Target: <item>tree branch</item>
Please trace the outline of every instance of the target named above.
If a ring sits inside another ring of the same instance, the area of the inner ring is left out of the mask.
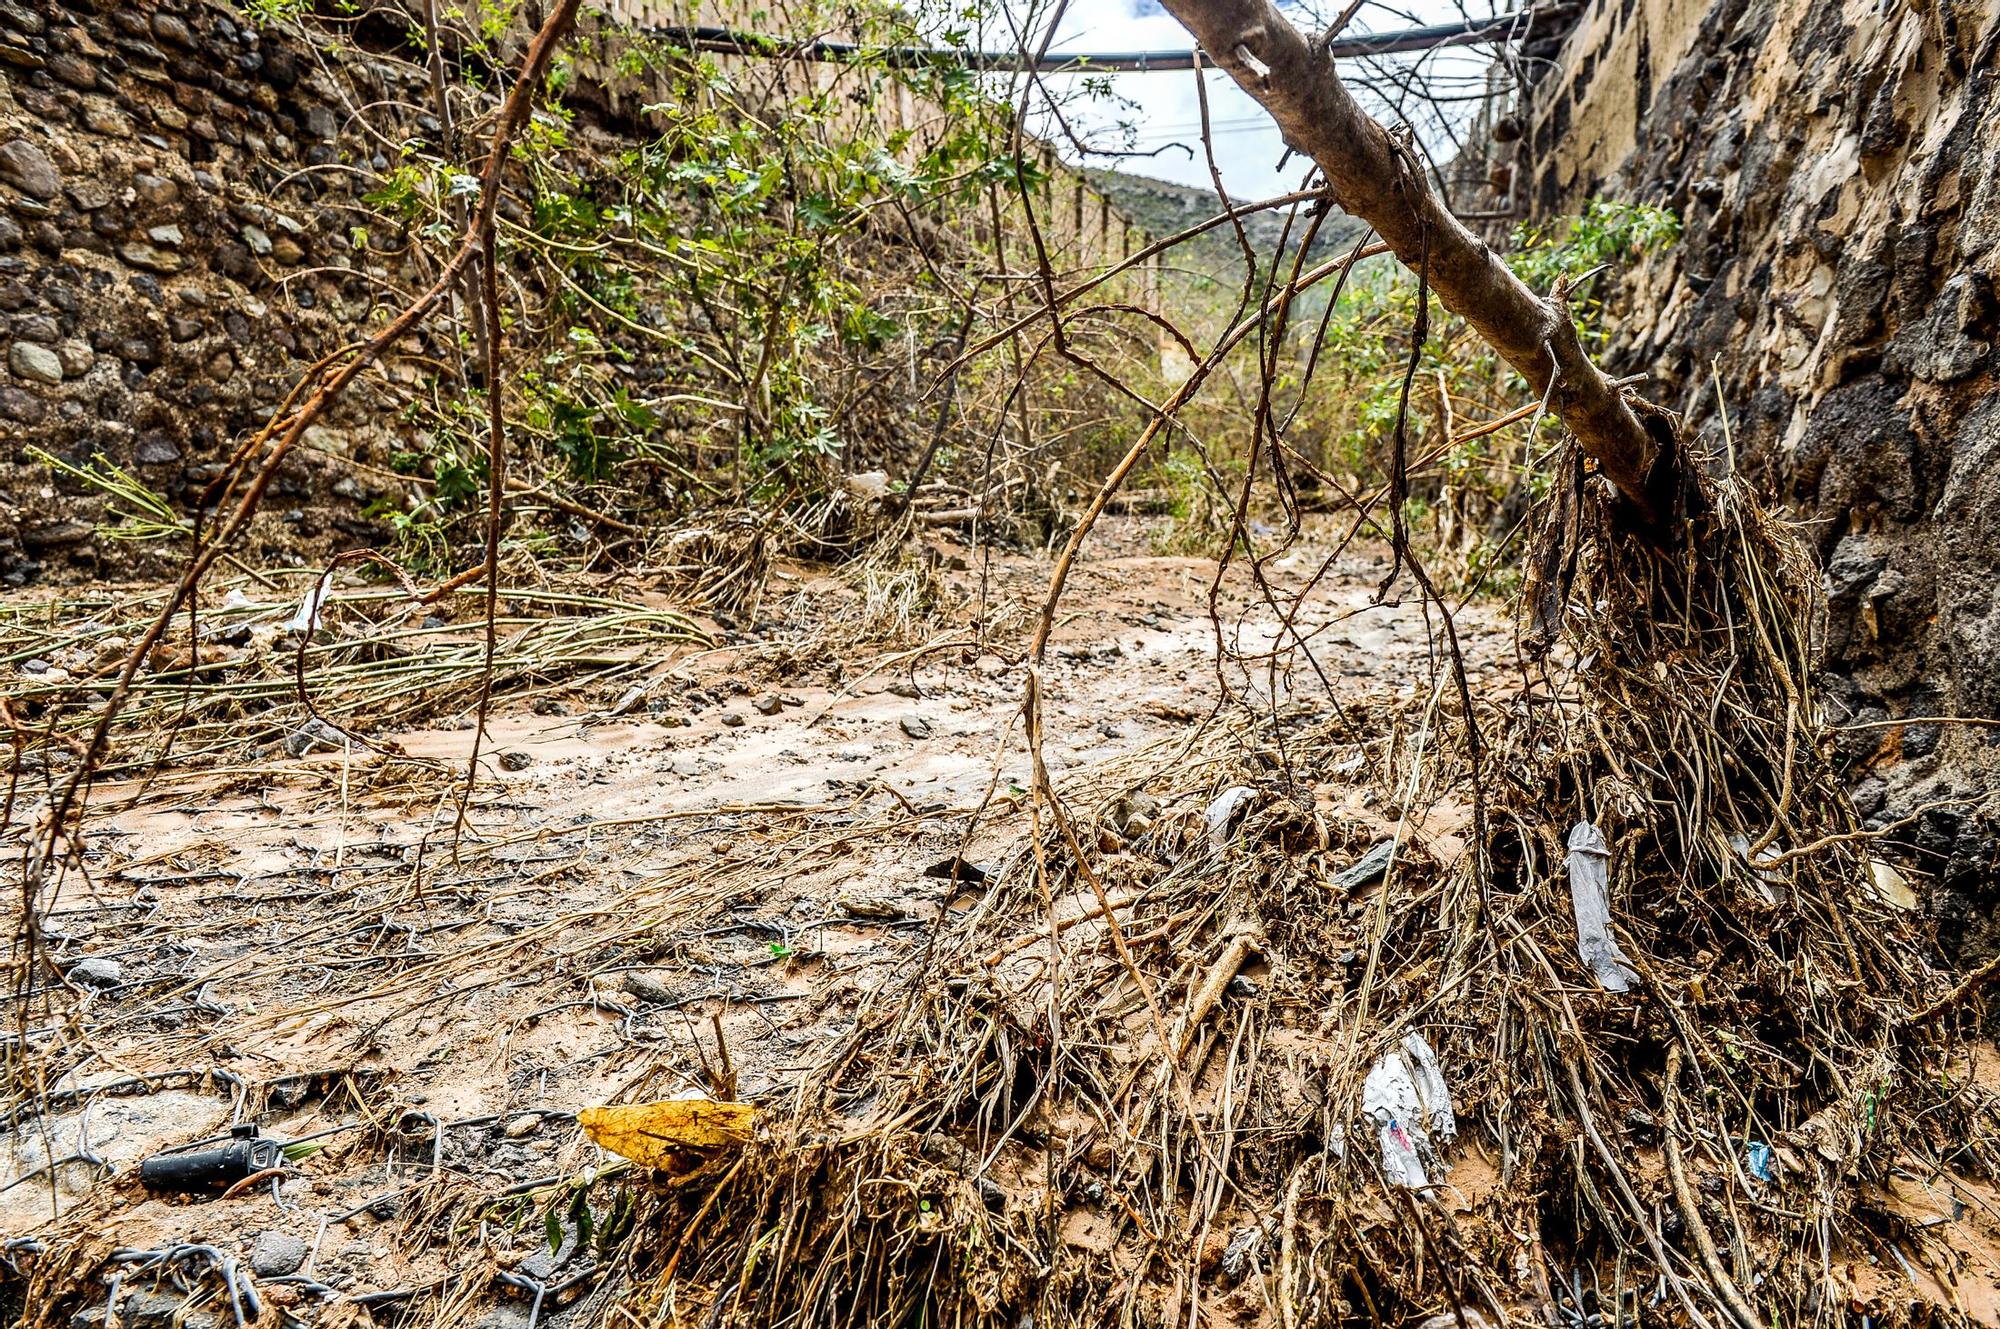
[[[1557,290],[1554,301],[1538,297],[1444,206],[1400,142],[1356,104],[1324,51],[1318,50],[1267,0],[1163,0],[1163,4],[1197,39],[1207,54],[1272,115],[1289,146],[1309,156],[1323,171],[1334,199],[1344,210],[1370,224],[1406,266],[1426,265],[1431,289],[1446,308],[1462,317],[1541,395],[1547,391],[1551,410],[1572,430],[1583,450],[1649,525],[1660,521],[1671,508],[1680,465],[1662,412],[1642,402],[1635,403],[1585,355]]]

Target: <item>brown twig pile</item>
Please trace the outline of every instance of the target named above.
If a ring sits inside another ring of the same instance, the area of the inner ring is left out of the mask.
[[[1485,844],[1463,838],[1474,773],[1447,731],[1466,722],[1448,685],[1394,710],[1318,721],[1283,709],[1237,745],[1236,770],[1061,811],[1014,873],[963,894],[906,984],[882,994],[789,1103],[771,1105],[767,1138],[723,1172],[655,1189],[628,1310],[644,1323],[1017,1324],[1193,1323],[1222,1313],[1287,1326],[1400,1322],[1427,1315],[1593,1325],[1664,1318],[1701,1327],[1962,1318],[1952,1246],[1919,1232],[1889,1196],[1900,1178],[1950,1194],[1992,1175],[1995,1112],[1953,1036],[1952,994],[1915,917],[1895,905],[1820,746],[1804,623],[1812,583],[1790,537],[1727,485],[1709,492],[1694,540],[1669,550],[1616,534],[1602,501],[1578,478],[1544,512],[1540,604],[1563,607],[1560,646],[1525,667],[1518,692],[1481,708],[1490,832]],[[1586,822],[1604,837],[1624,993],[1607,991],[1579,951],[1572,828]],[[1456,1120],[1383,1112],[1374,1084],[1414,1036],[1435,1052]],[[1344,808],[1279,773],[1361,771]],[[1205,824],[1202,812],[1223,785],[1242,785],[1242,823]],[[1388,1139],[1421,1161],[1417,1185]]]

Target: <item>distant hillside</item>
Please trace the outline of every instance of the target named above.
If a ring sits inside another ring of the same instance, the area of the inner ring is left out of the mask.
[[[1159,237],[1172,235],[1221,211],[1215,191],[1107,169],[1086,169],[1084,173],[1129,219]],[[1240,265],[1241,251],[1233,228],[1225,224],[1188,243],[1178,263],[1212,270]],[[1261,256],[1271,253],[1285,234],[1287,209],[1273,209],[1241,218],[1246,237]],[[1352,246],[1362,231],[1362,224],[1343,215],[1329,218],[1321,227],[1312,247],[1315,259]],[[1303,215],[1294,220],[1288,248],[1293,248],[1309,223]]]

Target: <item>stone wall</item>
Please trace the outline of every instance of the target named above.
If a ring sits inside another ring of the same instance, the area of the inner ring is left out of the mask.
[[[358,106],[420,98],[422,75],[399,60],[334,62],[310,44],[249,25],[225,7],[171,0],[130,7],[110,0],[0,1],[0,308],[7,366],[0,376],[0,580],[17,585],[57,568],[124,576],[171,557],[168,548],[94,539],[102,496],[55,477],[30,449],[86,466],[96,457],[178,501],[191,500],[217,472],[227,449],[269,416],[304,368],[421,286],[423,261],[356,203],[395,148],[392,132],[435,132],[422,114],[369,114],[374,140],[359,130]],[[280,479],[254,557],[285,557],[328,535],[372,541],[381,530],[361,509],[397,489],[383,431],[352,429],[395,383],[376,377]],[[414,358],[391,363],[386,374],[407,389],[418,380]],[[441,344],[409,344],[412,357],[445,353]],[[358,243],[352,227],[373,225],[372,240]]]
[[[278,24],[258,26],[221,0],[0,0],[0,583],[16,586],[47,576],[155,576],[177,565],[177,546],[107,538],[113,504],[98,490],[51,471],[42,454],[78,467],[115,467],[187,510],[237,446],[268,419],[308,366],[401,309],[435,278],[433,252],[367,201],[408,145],[436,145],[443,133],[426,70],[399,55],[402,28],[385,18],[333,38]],[[411,483],[392,464],[409,440],[398,410],[417,394],[456,391],[466,357],[457,308],[434,320],[356,384],[283,471],[242,554],[245,562],[317,560],[331,547],[381,543],[388,531],[377,513],[403,503]],[[1094,191],[1068,173],[1052,183],[1045,221],[1063,269],[1090,269],[1148,241]],[[591,83],[587,67],[571,86],[578,115],[569,132],[579,158],[624,151],[641,132],[645,88]],[[467,124],[490,104],[457,87],[457,120]],[[575,58],[586,67],[597,47],[580,41]]]
[[[1626,278],[1625,307],[1634,311],[1612,351],[1618,369],[1650,371],[1648,394],[1687,413],[1723,466],[1729,453],[1796,517],[1826,567],[1825,696],[1834,719],[1853,724],[1838,740],[1861,810],[1877,825],[1915,813],[1915,823],[1895,836],[1932,874],[1946,941],[1978,956],[2000,949],[2000,728],[1922,723],[1937,714],[2000,720],[2000,367],[1993,348],[2000,320],[2000,3],[1972,0],[1886,5],[1864,0],[1601,0],[1588,9],[1520,116],[1529,128],[1518,150],[1528,206],[1541,217],[1573,212],[1592,195],[1664,203],[1684,219],[1682,242]]]

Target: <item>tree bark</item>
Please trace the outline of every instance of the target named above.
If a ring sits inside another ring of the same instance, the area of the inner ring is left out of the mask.
[[[1533,293],[1485,244],[1454,217],[1430,186],[1410,151],[1354,102],[1327,55],[1295,28],[1269,0],[1162,0],[1165,7],[1198,39],[1206,54],[1271,114],[1289,145],[1318,164],[1339,207],[1371,225],[1404,265],[1422,270],[1441,304],[1467,321],[1540,394],[1547,392],[1551,411],[1569,427],[1583,450],[1649,525],[1660,522],[1671,509],[1679,476],[1673,432],[1658,408],[1634,402],[1584,353],[1566,309]]]

